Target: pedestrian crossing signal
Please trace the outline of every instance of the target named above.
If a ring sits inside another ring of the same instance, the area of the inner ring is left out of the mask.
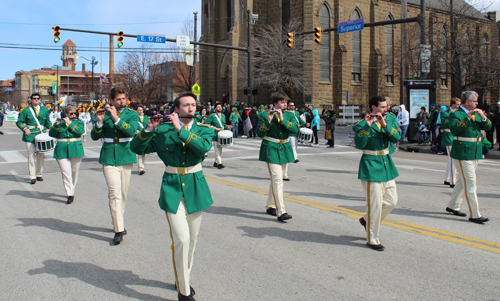
[[[314,29],[315,33],[315,37],[316,37],[314,41],[318,44],[321,45],[322,29],[321,27],[315,27]]]
[[[288,32],[290,33],[287,33],[288,38],[287,39],[287,45],[288,47],[293,49],[294,47],[294,33],[292,32]]]
[[[59,26],[55,26],[53,27],[54,33],[54,42],[57,43],[60,41],[60,28]]]
[[[117,40],[117,44],[118,48],[121,48],[123,45],[123,31],[118,31],[117,37],[118,36]]]

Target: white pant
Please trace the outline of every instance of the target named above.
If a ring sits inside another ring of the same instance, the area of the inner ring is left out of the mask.
[[[74,196],[77,182],[78,178],[78,172],[82,161],[82,157],[77,158],[73,158],[69,159],[68,158],[62,159],[56,159],[59,165],[61,170],[63,181],[64,186],[67,196]]]
[[[460,210],[460,206],[463,200],[464,196],[467,201],[469,209],[470,215],[473,218],[478,218],[482,216],[479,212],[479,209],[477,197],[476,174],[478,160],[459,160],[453,159],[453,161],[459,171],[458,174],[459,174],[457,182],[452,194],[452,197],[448,205],[449,208],[455,210]]]
[[[362,185],[367,201],[367,213],[363,218],[367,224],[367,242],[374,245],[380,244],[379,234],[380,232],[380,224],[394,208],[398,201],[397,190],[395,180],[391,180],[387,182],[377,182],[361,180]]]
[[[145,168],[144,164],[145,160],[145,156],[147,155],[137,155],[138,168],[139,172],[144,170]]]
[[[200,229],[202,217],[202,211],[196,212],[188,215],[183,197],[179,205],[177,213],[173,214],[173,213],[166,212],[166,216],[169,224],[172,243],[173,263],[176,279],[176,283],[178,290],[181,294],[186,296],[190,295],[190,272],[192,268],[195,248],[197,239]]]
[[[284,204],[283,191],[283,175],[286,165],[287,164],[279,164],[267,163],[271,179],[271,181],[268,196],[267,204],[267,208],[273,208],[277,209],[277,216],[280,216],[286,212]]]
[[[294,157],[295,160],[299,159],[298,158],[297,153],[297,149],[298,141],[296,136],[291,136],[289,137],[290,141],[290,142],[292,146]]]
[[[26,142],[26,144],[28,155],[28,165],[30,180],[36,179],[38,177],[42,177],[43,171],[44,160],[45,156],[43,152],[36,152],[36,148],[34,143]],[[35,153],[36,155],[36,170],[35,167]]]
[[[446,146],[448,158],[448,162],[446,170],[445,179],[444,181],[450,183],[450,185],[455,185],[457,181],[457,177],[458,173],[455,165],[450,155],[451,154],[452,146]]]
[[[288,176],[288,172],[289,164],[287,164],[289,163],[285,164],[285,167],[283,171],[283,179],[285,179],[289,178]]]
[[[124,231],[124,214],[126,205],[130,179],[133,164],[125,164],[127,165],[116,166],[104,165],[103,168],[104,176],[106,180],[109,192],[108,196],[109,200],[109,204],[113,225],[115,233],[122,232]]]
[[[222,153],[222,147],[218,145],[218,143],[217,141],[213,141],[213,143],[215,154],[215,162],[218,164],[222,164],[222,157],[221,159]]]

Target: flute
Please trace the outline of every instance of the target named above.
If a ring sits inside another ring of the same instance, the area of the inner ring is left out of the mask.
[[[167,119],[169,118],[168,114],[167,116],[154,116],[148,118],[150,119]],[[195,118],[195,116],[185,115],[187,116],[178,116],[178,118]]]
[[[78,118],[76,117],[69,117],[70,120],[74,120]],[[60,121],[65,120],[62,118],[58,118],[55,120]]]
[[[100,109],[95,112],[97,113],[104,112],[108,110],[105,108],[104,109]],[[115,107],[116,110],[121,109],[126,107],[126,105],[122,106]]]

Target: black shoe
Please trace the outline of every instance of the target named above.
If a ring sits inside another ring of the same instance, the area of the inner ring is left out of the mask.
[[[123,232],[122,231],[123,235],[125,235],[127,234],[127,230],[125,228]]]
[[[146,171],[142,170],[139,172],[139,175],[142,175],[146,173],[144,172]]]
[[[189,296],[185,296],[178,292],[178,300],[181,301],[196,301],[193,296],[195,295],[195,293],[194,289],[190,286],[190,294]]]
[[[71,204],[74,200],[74,196],[69,196],[68,195],[66,204]]]
[[[298,163],[299,161],[297,158],[294,162],[294,163]]]
[[[222,164],[218,164],[217,168],[218,166],[218,169],[222,169],[226,167]]]
[[[366,226],[367,224],[363,217],[362,216],[359,220],[359,222],[363,227],[364,225],[365,231],[367,231]]]
[[[123,240],[123,236],[125,231],[121,232],[115,233],[115,235],[113,239],[113,242],[116,244],[120,244]]]
[[[289,214],[287,213],[285,213],[283,214],[277,218],[279,220],[277,221],[282,221],[282,222],[289,219],[292,219],[292,216]]]
[[[35,184],[36,183],[36,179],[31,179],[30,182],[31,184]]]
[[[288,178],[283,178],[283,181],[290,181],[290,179]]]
[[[445,181],[444,180],[444,185],[450,185],[450,183]]]
[[[482,224],[489,221],[489,218],[481,217],[477,218],[469,218],[469,221],[479,224]]]
[[[451,213],[455,215],[464,217],[468,215],[467,214],[462,212],[458,210],[454,210],[448,207],[447,206],[446,211]]]
[[[450,184],[450,188],[454,188],[455,186],[456,185]]]
[[[218,165],[215,161],[213,165],[214,167],[218,167]]]
[[[0,135],[4,135],[5,134],[1,131],[0,130]]]
[[[384,251],[385,249],[386,248],[382,245],[381,244],[375,245],[367,243],[366,245],[370,248],[377,251]]]
[[[277,210],[274,208],[269,207],[268,209],[267,207],[266,213],[273,216],[277,216]]]
[[[41,177],[37,177],[36,180],[39,181],[43,181],[43,178]]]

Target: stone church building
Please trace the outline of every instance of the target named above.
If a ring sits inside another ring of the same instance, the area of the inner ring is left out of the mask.
[[[291,95],[294,102],[320,108],[324,106],[359,105],[365,110],[369,99],[372,95],[382,95],[390,97],[394,104],[407,103],[401,72],[401,24],[370,27],[358,32],[339,34],[335,32],[323,33],[321,46],[315,43],[313,34],[306,35],[304,45],[306,58],[304,67],[309,74],[309,90]],[[338,23],[362,18],[367,23],[401,18],[401,1],[390,0],[202,0],[202,42],[247,47],[247,30],[246,9],[259,16],[252,28],[253,36],[261,26],[278,22],[285,24],[292,18],[301,21],[306,32],[320,25],[323,29],[337,27]],[[248,100],[241,85],[247,82],[247,78],[237,74],[235,66],[247,60],[247,52],[202,46],[200,50],[200,69],[201,101],[206,103],[210,99],[219,102],[224,98],[230,103]],[[484,52],[490,59],[498,54],[498,30],[493,18],[482,14],[461,0],[454,0],[455,14],[464,14],[468,21],[467,34],[484,39]],[[433,55],[438,52],[437,47],[445,47],[446,39],[438,40],[443,36],[450,35],[446,31],[451,16],[446,6],[449,0],[427,0],[426,19],[427,30]],[[449,105],[452,93],[459,96],[461,88],[458,80],[446,72],[445,58],[433,57],[427,77],[435,81],[435,87],[430,94],[430,102]],[[419,54],[410,54],[406,51],[406,78],[419,77],[420,73],[414,65],[418,65]],[[407,23],[408,48],[419,46],[419,23]],[[264,87],[252,87],[258,89],[258,94],[253,97],[254,104],[270,103],[270,91]],[[420,0],[408,0],[406,18],[417,17],[420,12]],[[484,92],[483,98],[489,105],[499,101],[498,88]],[[350,101],[346,104],[346,94],[350,95]]]

